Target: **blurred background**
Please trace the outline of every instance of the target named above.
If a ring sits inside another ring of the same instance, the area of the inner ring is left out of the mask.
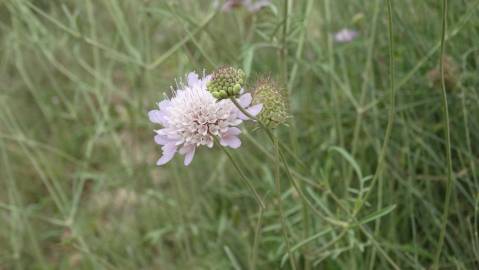
[[[453,181],[448,221],[442,219],[447,185],[447,165],[440,81],[441,0],[392,1],[396,105],[395,118],[382,172],[372,186],[387,125],[390,95],[387,2],[382,0],[274,0],[270,1],[114,0],[0,0],[0,269],[293,269],[287,257],[288,245],[297,269],[431,269],[439,248],[439,269],[477,269],[479,265],[478,205],[479,201],[479,16],[477,0],[449,0],[444,71],[450,117]],[[289,167],[303,194],[299,194],[285,172],[281,171],[282,199],[289,245],[283,239],[273,176],[272,149],[264,133],[252,124],[243,126],[242,147],[231,152],[268,206],[261,210],[221,149],[200,148],[189,168],[177,157],[162,168],[155,165],[162,152],[153,140],[155,125],[148,121],[147,112],[166,96],[171,96],[171,86],[191,71],[210,73],[225,63],[245,70],[250,86],[262,73],[278,80],[289,95],[291,119],[276,130],[286,148]],[[438,247],[442,225],[446,225],[444,247]],[[304,195],[316,210],[304,206]]]

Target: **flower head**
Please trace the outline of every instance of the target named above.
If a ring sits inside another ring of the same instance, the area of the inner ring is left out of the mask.
[[[243,121],[249,118],[239,111],[230,100],[224,100],[218,101],[206,89],[206,85],[211,79],[211,75],[201,78],[194,72],[188,74],[187,79],[187,85],[180,84],[174,93],[173,97],[162,101],[158,103],[159,110],[153,110],[148,113],[150,121],[162,125],[161,129],[155,130],[156,134],[154,138],[156,143],[162,146],[163,156],[156,162],[159,166],[169,162],[177,152],[185,157],[184,164],[189,165],[193,158],[197,147],[204,145],[210,148],[214,145],[214,137],[218,138],[221,145],[233,148],[237,148],[242,144],[237,136],[242,132],[238,127]],[[257,104],[251,107],[252,96],[248,92],[239,97],[238,101],[250,114],[257,115],[261,110],[263,105]]]
[[[345,28],[344,28],[338,32],[334,33],[334,40],[337,42],[341,43],[345,43],[353,41],[359,34],[357,31]]]
[[[237,69],[229,66],[224,66],[215,71],[212,75],[211,80],[207,84],[207,90],[210,91],[213,96],[219,100],[238,96],[242,90],[242,86],[245,80],[245,73],[241,69]]]
[[[450,91],[451,90],[457,89],[457,88],[461,74],[459,66],[452,57],[446,55],[443,57],[444,73],[444,78],[445,82],[446,90]],[[441,71],[439,66],[437,66],[427,72],[427,77],[429,81],[429,85],[436,88],[440,89],[441,85]]]
[[[289,117],[288,108],[288,104],[286,96],[284,89],[280,88],[276,82],[269,78],[264,78],[255,83],[254,92],[253,104],[263,104],[263,108],[261,112],[258,116],[258,119],[270,128],[274,128],[281,124],[285,123]]]
[[[271,0],[258,0],[254,1],[250,0],[227,0],[222,7],[222,10],[226,12],[231,11],[231,10],[240,6],[244,6],[249,12],[256,12],[267,6],[271,4]]]

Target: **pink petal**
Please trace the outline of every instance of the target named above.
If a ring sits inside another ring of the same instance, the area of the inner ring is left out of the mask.
[[[157,110],[152,110],[148,112],[149,120],[154,123],[158,123],[161,124],[164,120],[164,115],[161,111]]]
[[[220,144],[224,146],[229,146],[227,147],[233,148],[235,149],[240,147],[241,146],[241,142],[238,137],[237,137],[233,135],[229,135],[222,137],[220,140]]]
[[[257,104],[252,106],[246,109],[247,112],[253,116],[254,116],[258,115],[261,111],[263,106],[262,104]],[[242,120],[251,120],[250,117],[247,116],[240,111],[238,109],[238,118]]]
[[[187,166],[190,164],[194,156],[195,152],[195,147],[193,147],[191,151],[190,151],[185,154],[184,165]]]
[[[336,42],[350,42],[355,39],[358,35],[359,33],[356,31],[345,28],[344,27],[341,31],[337,32],[334,34],[334,38]]]
[[[162,157],[158,160],[156,164],[159,166],[163,165],[170,161],[174,156],[177,150],[175,144],[167,144],[162,147],[163,152]]]
[[[238,118],[242,120],[249,120],[250,118],[244,114],[242,112],[238,111]]]
[[[185,144],[179,149],[179,153],[182,155],[183,155],[191,151],[195,148],[195,145],[193,144]]]
[[[192,160],[196,149],[195,144],[186,144],[182,147],[180,148],[179,153],[183,155],[185,155],[184,164],[186,166],[188,166],[191,162]]]
[[[263,104],[258,104],[254,105],[248,108],[247,110],[250,114],[254,116],[258,115],[261,111],[263,106]]]
[[[233,127],[229,128],[225,135],[230,135],[235,136],[240,134],[241,132],[242,131],[238,128],[236,127]]]
[[[201,88],[205,88],[207,87],[207,83],[211,80],[212,76],[213,75],[208,75],[204,77],[205,78],[200,79],[200,84]]]
[[[160,109],[161,110],[165,110],[171,105],[171,101],[166,99],[167,100],[164,100],[158,103],[158,105]]]
[[[190,72],[187,76],[187,82],[190,87],[191,87],[198,84],[199,83],[198,74],[197,74],[194,72]]]
[[[241,95],[238,101],[239,104],[244,108],[248,107],[251,103],[252,99],[252,97],[250,93],[246,93],[246,94]]]
[[[155,135],[154,139],[155,143],[161,145],[165,145],[169,143],[170,142],[172,141],[168,140],[166,136],[159,135]]]
[[[214,144],[214,141],[211,139],[210,138],[207,142],[207,144],[206,144],[208,148],[212,148]]]
[[[229,124],[231,126],[236,126],[242,123],[242,119],[245,120],[249,119],[249,118],[245,116],[245,115],[238,111],[239,114],[238,117],[239,118],[241,119],[235,119],[230,121]],[[242,115],[246,118],[241,118],[241,116]]]

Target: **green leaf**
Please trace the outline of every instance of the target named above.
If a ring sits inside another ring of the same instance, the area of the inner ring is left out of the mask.
[[[305,245],[328,233],[332,231],[332,228],[328,228],[324,230],[323,230],[316,234],[303,240],[291,248],[291,252],[293,252]],[[288,258],[288,253],[286,253],[282,258],[281,263],[281,268],[287,260]]]
[[[334,146],[333,146],[329,148],[329,151],[333,151],[337,152],[352,166],[356,173],[359,179],[363,179],[362,173],[360,167],[353,157],[344,149],[340,147]]]
[[[255,50],[255,46],[249,46],[245,49],[244,53],[243,62],[243,69],[246,75],[246,77],[249,77],[253,60]]]
[[[395,204],[381,209],[367,216],[358,223],[358,225],[361,225],[375,220],[381,218],[381,217],[386,215],[393,211],[396,207],[396,205]]]

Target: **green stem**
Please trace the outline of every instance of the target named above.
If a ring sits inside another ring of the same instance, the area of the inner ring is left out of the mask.
[[[256,121],[267,134],[269,138],[272,142],[275,149],[275,157],[278,155],[280,159],[284,166],[284,168],[287,173],[288,178],[291,182],[295,190],[297,191],[301,198],[303,206],[303,221],[306,233],[305,238],[309,237],[309,218],[308,207],[316,214],[321,217],[323,216],[318,210],[314,208],[313,204],[309,201],[303,192],[300,185],[292,176],[287,162],[282,152],[279,147],[279,143],[277,138],[268,127],[257,118],[251,114],[241,106],[235,98],[230,98],[234,105],[244,114],[251,119]],[[275,164],[279,168],[279,159],[275,158]]]
[[[293,186],[300,196],[302,200],[304,205],[308,207],[317,215],[333,225],[339,225],[346,229],[349,225],[347,224],[339,224],[336,222],[327,218],[319,212],[307,198],[300,187],[299,183],[294,179],[292,175],[286,160],[284,156],[281,151],[278,151],[281,160],[284,166],[285,171],[288,178],[291,182]],[[353,214],[349,213],[348,209],[340,203],[340,200],[336,198],[336,202],[341,206],[343,210],[347,212],[351,217],[351,221],[357,223],[362,232],[372,241],[374,246],[379,250],[394,269],[400,269],[388,255],[385,251],[381,249],[379,245],[369,233],[357,220],[354,213]],[[253,120],[256,120],[259,124],[266,132],[274,144],[275,137],[271,131],[258,119],[245,110],[233,97],[231,100],[240,111]],[[390,120],[388,127],[392,125],[392,123]],[[394,101],[394,98],[391,100]]]
[[[260,196],[252,184],[247,178],[244,173],[239,166],[227,149],[221,145],[217,139],[215,137],[215,140],[230,160],[233,165],[239,174],[242,181],[243,181],[253,194],[258,203],[260,207],[264,209],[265,205]]]
[[[444,66],[445,44],[445,37],[447,25],[446,17],[447,13],[447,0],[443,0],[442,9],[442,29],[441,38],[440,61],[440,65],[441,81],[443,110],[444,116],[445,134],[446,144],[447,166],[447,179],[446,196],[444,204],[444,209],[442,218],[442,222],[440,234],[434,261],[433,265],[433,269],[438,269],[439,260],[443,247],[448,218],[450,203],[453,186],[452,169],[451,137],[450,132],[449,114],[447,97],[444,74]]]
[[[383,143],[381,149],[378,160],[378,164],[369,189],[364,196],[359,202],[352,215],[355,216],[358,214],[362,207],[369,197],[373,188],[378,180],[381,181],[381,176],[385,161],[387,147],[388,147],[394,123],[395,117],[396,103],[395,99],[396,91],[395,83],[394,60],[393,50],[394,52],[393,31],[392,8],[392,4],[391,0],[387,0],[388,22],[389,50],[389,70],[390,92],[390,101],[388,117],[388,122]]]
[[[287,65],[287,36],[288,28],[289,6],[289,0],[284,0],[283,16],[283,20],[284,26],[283,24],[282,40],[281,53],[280,51],[281,61],[281,68],[282,68],[281,72],[282,78],[281,78],[284,85],[288,84],[287,83],[288,66]]]
[[[286,244],[287,251],[289,260],[290,260],[291,266],[293,270],[297,269],[296,265],[295,260],[291,251],[290,243],[287,230],[285,216],[284,218],[284,213],[282,205],[281,189],[280,178],[279,173],[280,175],[280,169],[279,162],[280,164],[279,151],[278,140],[275,136],[273,145],[274,147],[275,161],[274,174],[276,190],[279,209],[281,225],[282,229],[283,237]]]
[[[261,235],[261,229],[262,221],[264,210],[264,208],[260,207],[259,208],[259,216],[258,221],[256,225],[254,239],[253,245],[253,249],[251,255],[251,269],[254,270],[256,269],[256,265],[257,253],[259,243],[259,239]]]
[[[291,174],[288,164],[281,150],[278,147],[278,152],[288,177],[291,181],[294,187],[304,201],[304,203],[310,207],[314,212],[320,216],[322,216],[312,205],[312,204],[306,197],[302,191],[299,183],[295,180]],[[230,98],[234,105],[244,114],[251,119],[256,121],[260,126],[267,134],[274,146],[275,143],[275,136],[269,128],[257,118],[251,114],[241,106],[235,98]]]
[[[391,0],[387,0],[388,10],[387,8],[388,24],[389,39],[390,73],[390,78],[391,84],[394,84],[394,66],[393,51],[394,47],[392,35],[393,31],[392,18],[392,4]],[[378,176],[378,182],[377,195],[378,199],[377,208],[378,212],[382,208],[383,202],[383,178],[379,171]],[[373,249],[371,255],[370,260],[369,269],[375,269],[376,255],[376,249]],[[381,226],[381,219],[377,219],[375,222],[375,234],[377,235],[379,234],[379,230]],[[379,10],[379,1],[376,1],[375,26],[376,24],[376,20],[377,16],[376,16]],[[372,56],[368,61],[367,68],[369,69],[371,64]],[[371,40],[373,45],[374,36]],[[376,29],[374,25],[374,33]]]
[[[371,35],[369,39],[370,46],[368,48],[367,55],[367,59],[364,68],[364,72],[362,76],[364,78],[363,82],[361,86],[361,92],[357,106],[355,106],[357,111],[356,116],[355,122],[353,130],[353,134],[351,155],[354,156],[356,155],[360,141],[359,142],[361,127],[367,110],[366,99],[367,95],[367,91],[371,84],[371,81],[374,81],[374,78],[369,79],[370,76],[373,77],[372,68],[373,58],[375,51],[375,43],[378,21],[378,17],[380,9],[380,1],[376,0],[374,6],[374,12],[371,30]],[[346,188],[348,188],[353,176],[351,167],[348,168],[346,175]],[[334,105],[339,107],[339,103]],[[334,94],[338,91],[333,91]],[[334,113],[339,114],[339,111]]]

